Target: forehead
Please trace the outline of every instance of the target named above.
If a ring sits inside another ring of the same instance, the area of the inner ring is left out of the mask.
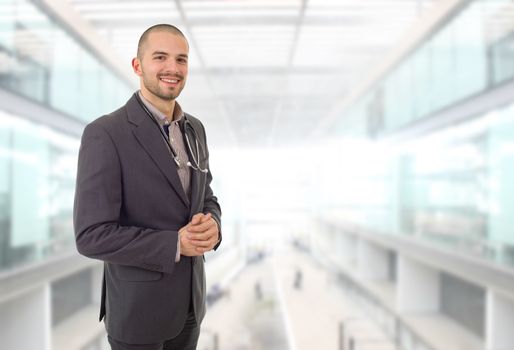
[[[179,53],[188,53],[188,45],[186,39],[180,35],[167,31],[154,31],[148,35],[145,44],[147,50],[156,51],[154,50],[165,51],[169,51]]]

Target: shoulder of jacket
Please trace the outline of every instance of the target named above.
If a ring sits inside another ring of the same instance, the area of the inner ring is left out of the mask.
[[[90,137],[94,135],[97,137],[106,136],[114,141],[114,140],[118,138],[119,132],[126,129],[123,126],[126,114],[126,110],[125,106],[124,106],[108,114],[99,117],[88,124],[86,126],[83,133],[83,138],[87,135]]]
[[[118,109],[110,113],[97,118],[90,123],[88,124],[92,125],[96,125],[94,124],[101,126],[106,129],[109,129],[113,127],[118,127],[120,123],[127,119],[123,117],[125,117],[127,112],[125,106],[123,106]]]

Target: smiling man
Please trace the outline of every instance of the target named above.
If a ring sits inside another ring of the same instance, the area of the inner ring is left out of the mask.
[[[151,27],[144,32],[139,41],[137,55],[132,61],[133,70],[140,78],[140,88],[123,107],[90,123],[84,130],[79,156],[74,209],[74,223],[77,249],[84,256],[105,261],[100,316],[105,322],[109,342],[113,350],[127,350],[196,349],[202,319],[205,313],[205,282],[203,253],[218,247],[221,241],[221,210],[210,186],[212,180],[204,127],[199,120],[183,112],[176,99],[184,88],[188,72],[188,43],[181,31],[172,25],[160,24]]]

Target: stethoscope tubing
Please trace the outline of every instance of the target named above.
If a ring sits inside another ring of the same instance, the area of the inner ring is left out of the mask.
[[[207,168],[202,169],[200,166],[200,149],[201,145],[198,141],[198,136],[193,126],[187,118],[187,117],[184,113],[184,133],[189,150],[195,164],[194,165],[189,162],[189,166],[195,170],[205,173],[209,172]],[[196,149],[196,158],[192,150],[190,141],[187,130],[188,128],[191,129],[194,138]],[[202,153],[205,158],[205,151],[202,146]]]
[[[184,130],[183,130],[189,152],[191,155],[194,165],[189,161],[186,165],[197,171],[204,173],[208,172],[207,168],[202,169],[200,166],[200,155],[199,151],[200,145],[198,141],[198,136],[195,129],[191,124],[185,113],[183,117],[184,119]],[[177,154],[169,140],[169,136],[165,134],[162,128],[152,115],[144,103],[141,101],[139,96],[135,93],[136,98],[139,103],[144,110],[147,115],[158,128],[177,166],[180,167],[180,162]],[[188,129],[190,129],[194,138],[196,149],[196,158],[193,152],[188,134]],[[205,151],[202,146],[202,152],[205,157]]]

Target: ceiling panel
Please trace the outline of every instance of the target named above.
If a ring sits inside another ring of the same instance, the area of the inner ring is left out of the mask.
[[[113,53],[119,55],[121,64],[129,64],[134,55],[140,34],[150,25],[163,22],[176,25],[184,31],[190,43],[190,76],[187,86],[179,100],[187,110],[199,117],[209,126],[210,140],[216,144],[230,144],[245,147],[283,145],[305,142],[313,125],[362,81],[363,76],[387,54],[426,11],[434,5],[435,0],[152,0],[145,1],[129,0],[68,0],[78,12],[112,45]]]
[[[294,34],[294,27],[277,25],[270,26],[264,25],[259,26],[253,25],[250,27],[242,25],[232,25],[227,27],[199,26],[194,27],[192,32],[196,42],[200,48],[201,53],[207,67],[236,67],[240,66],[245,67],[274,67],[286,65],[291,46],[292,39]]]

